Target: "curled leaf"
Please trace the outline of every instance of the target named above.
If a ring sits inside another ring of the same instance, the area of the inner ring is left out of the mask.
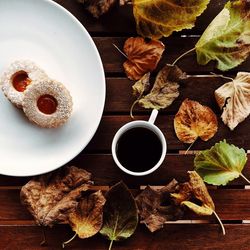
[[[145,89],[149,90],[147,80],[150,76],[144,76],[146,84],[143,84],[144,80],[136,83],[132,88],[137,89],[137,92],[145,94],[141,97],[137,100],[139,105],[147,109],[157,109],[157,110],[166,108],[171,105],[174,100],[179,96],[179,81],[186,79],[186,75],[181,69],[176,66],[169,65],[165,65],[158,73],[154,84],[151,90],[147,95]],[[138,86],[145,86],[140,88],[138,92]]]
[[[150,88],[150,80],[149,82],[150,77],[150,73],[148,73],[146,74],[132,86],[133,91],[133,95],[138,96],[139,98],[145,93],[149,92]]]
[[[171,194],[177,204],[185,205],[186,206],[194,212],[199,215],[211,215],[213,212],[215,208],[214,204],[203,181],[199,175],[194,171],[188,171],[189,177],[189,182],[180,185],[180,189],[178,193]],[[193,203],[195,202],[190,201],[193,197],[194,198],[198,200],[203,204],[200,205]]]
[[[204,65],[213,60],[217,61],[217,68],[223,71],[231,69],[237,66],[246,60],[250,52],[250,35],[249,31],[250,25],[250,8],[249,1],[243,0],[236,0],[234,1],[229,1],[225,6],[223,10],[217,15],[204,32],[200,38],[196,45],[197,60],[199,64]]]
[[[106,199],[103,197],[101,190],[96,192],[89,195],[84,195],[79,202],[77,207],[76,208],[69,216],[69,222],[72,228],[72,230],[76,232],[79,237],[83,239],[86,238],[92,237],[94,235],[99,232],[102,226],[103,218],[103,207],[105,203]]]
[[[215,97],[218,104],[221,109],[223,109],[222,118],[223,122],[232,130],[240,123],[246,119],[250,113],[250,73],[246,72],[239,72],[234,80],[224,84],[219,88],[215,92]]]
[[[222,223],[220,218],[215,211],[215,208],[214,203],[209,193],[205,184],[199,175],[194,171],[188,171],[189,177],[189,182],[186,182],[181,185],[178,193],[175,193],[171,194],[176,203],[187,207],[195,213],[202,216],[205,216],[214,214],[220,225],[224,236],[226,233],[224,226]],[[197,204],[193,201],[191,200],[195,199],[201,202],[201,205]]]
[[[155,40],[146,41],[143,37],[132,37],[127,39],[124,45],[124,51],[127,57],[127,61],[123,65],[126,73],[129,79],[134,80],[138,80],[145,74],[154,70],[156,67],[165,49],[165,47],[163,43],[159,41]]]
[[[80,3],[84,4],[85,8],[96,18],[98,18],[109,10],[117,0],[76,0]]]
[[[171,35],[175,31],[179,31],[183,29],[189,29],[193,27],[197,16],[201,15],[206,8],[210,0],[195,0],[197,1],[189,0],[182,1],[176,0],[133,0],[133,11],[137,26],[137,31],[141,36],[156,39],[158,39],[164,36],[166,37]]]
[[[209,193],[208,192],[207,188],[201,177],[194,171],[188,171],[189,177],[189,182],[187,182],[181,185],[179,190],[178,193],[175,193],[171,194],[176,203],[187,207],[195,213],[202,216],[206,216],[214,214],[218,221],[221,227],[223,235],[225,235],[225,229],[221,221],[221,220],[215,211],[215,206],[213,201]],[[200,204],[196,204],[193,200],[193,199],[197,200],[202,203]]]
[[[247,161],[247,156],[245,151],[231,144],[228,144],[225,140],[215,144],[214,146],[207,150],[202,151],[196,156],[194,161],[195,169],[203,179],[207,183],[215,185],[225,185],[229,182],[242,175],[241,173]]]
[[[74,167],[67,167],[58,171],[37,177],[30,181],[22,187],[20,195],[21,201],[33,216],[35,220],[38,225],[52,226],[57,223],[68,223],[68,217],[71,212],[75,209],[78,203],[78,199],[81,197],[81,193],[89,189],[90,181],[91,174],[85,170]]]
[[[138,221],[138,217],[137,208],[135,201],[132,195],[125,184],[123,182],[119,182],[110,189],[106,195],[106,202],[104,206],[103,225],[102,229],[101,229],[100,233],[106,237],[111,241],[109,250],[112,247],[113,241],[118,241],[123,240],[129,237],[134,233],[137,226]]]
[[[155,189],[149,186],[146,187],[136,198],[137,205],[139,210],[140,222],[145,224],[150,231],[153,232],[161,229],[166,221],[171,221],[181,219],[183,215],[183,212],[181,208],[173,203],[170,197],[170,193],[175,192],[178,186],[178,182],[176,180],[172,180],[168,185],[160,189]]]
[[[174,124],[175,132],[179,140],[185,143],[193,143],[199,136],[204,142],[210,139],[214,136],[217,131],[218,127],[217,118],[213,111],[208,107],[202,105],[198,102],[187,99],[185,99],[182,103],[177,114],[174,119]]]

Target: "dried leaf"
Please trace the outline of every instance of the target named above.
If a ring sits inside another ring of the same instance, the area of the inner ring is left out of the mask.
[[[203,150],[196,156],[194,161],[195,169],[203,179],[207,183],[215,185],[226,185],[230,181],[241,176],[246,180],[241,173],[247,161],[247,155],[245,151],[231,144],[232,145],[228,144],[225,140],[215,144],[214,146],[207,150]]]
[[[199,15],[201,15],[206,8],[210,0],[187,0],[183,1],[175,0],[133,0],[133,11],[137,26],[137,31],[141,36],[146,37],[157,39],[161,38],[163,36],[167,37],[171,35],[175,31],[179,31],[183,29],[189,29],[193,27],[196,19]]]
[[[250,73],[244,72],[239,72],[234,80],[223,85],[215,91],[215,97],[218,104],[223,111],[222,116],[221,116],[224,123],[232,130],[240,123],[246,119],[250,113]]]
[[[134,0],[119,0],[120,7],[121,6],[128,4],[132,4],[132,1]]]
[[[161,41],[153,40],[147,41],[141,37],[136,37],[134,38],[132,37],[127,39],[124,45],[124,51],[128,59],[123,65],[128,78],[132,80],[138,80],[145,74],[154,70],[156,67],[165,49],[164,45]]]
[[[140,218],[140,222],[145,224],[151,232],[158,230],[163,227],[164,223],[167,221],[177,220],[182,218],[183,212],[181,208],[173,203],[170,198],[170,193],[175,192],[178,186],[178,182],[176,180],[172,180],[168,185],[160,189],[154,189],[149,186],[146,187],[136,198],[137,205],[139,210]]]
[[[108,192],[106,196],[106,202],[104,206],[103,226],[100,233],[106,237],[111,241],[109,250],[110,249],[114,241],[119,241],[125,239],[129,237],[134,233],[137,226],[138,221],[138,217],[137,208],[135,201],[132,195],[125,184],[123,182],[119,182],[111,188]]]
[[[172,196],[176,203],[179,204],[187,206],[190,209],[194,212],[199,215],[211,215],[215,209],[215,207],[212,199],[208,192],[208,191],[203,181],[199,175],[194,171],[188,171],[189,177],[190,179],[188,183],[184,183],[184,184],[180,186],[180,189],[178,193],[173,193]],[[201,206],[194,203],[194,202],[188,200],[192,199],[193,198],[194,198],[198,200],[203,204]]]
[[[209,107],[201,105],[200,103],[187,99],[185,99],[182,103],[177,114],[174,119],[174,124],[175,132],[179,140],[185,143],[193,143],[199,136],[204,142],[210,139],[214,136],[217,131],[218,127],[217,118],[213,111]]]
[[[116,0],[78,0],[78,2],[82,3],[89,12],[96,18],[98,18],[109,10],[114,3],[118,1]]]
[[[159,72],[157,75],[154,85],[150,92],[146,95],[139,99],[138,104],[143,107],[149,109],[157,109],[157,110],[166,108],[171,105],[174,100],[179,96],[179,90],[178,92],[179,85],[178,83],[182,80],[186,79],[186,74],[183,72],[176,66],[169,65],[165,65]],[[134,85],[140,85],[138,82]]]
[[[96,192],[89,195],[89,194],[82,197],[78,204],[78,205],[74,211],[69,215],[69,222],[72,228],[72,230],[76,232],[79,237],[83,239],[86,238],[92,237],[94,235],[99,232],[102,226],[103,218],[103,207],[105,203],[106,200],[103,195],[101,191],[100,190]]]
[[[197,60],[199,64],[204,65],[208,63],[212,60],[217,61],[217,68],[223,71],[231,69],[237,66],[243,62],[249,56],[250,50],[250,5],[248,0],[234,0],[228,2],[225,6],[223,10],[217,15],[204,32],[195,46],[197,55]]]
[[[145,93],[149,92],[150,88],[150,83],[149,81],[150,77],[150,73],[148,73],[146,74],[132,86],[133,91],[133,95],[138,96],[136,97],[140,97]]]
[[[187,182],[181,185],[179,191],[176,193],[171,194],[171,195],[175,202],[179,205],[183,205],[187,207],[195,213],[202,216],[206,216],[214,214],[218,221],[221,227],[223,235],[225,235],[225,229],[223,224],[221,220],[215,211],[215,206],[213,201],[207,189],[205,184],[202,179],[197,172],[193,171],[188,171],[189,177],[189,182]],[[200,204],[202,205],[196,204],[193,200],[193,199],[197,200],[202,203]]]
[[[74,167],[66,167],[68,168],[61,169],[55,172],[40,176],[35,178],[22,187],[20,195],[21,201],[26,207],[33,216],[35,220],[38,225],[51,226],[57,223],[68,223],[68,216],[76,207],[78,203],[78,200],[81,196],[81,192],[89,189],[90,180],[91,174],[85,170]]]

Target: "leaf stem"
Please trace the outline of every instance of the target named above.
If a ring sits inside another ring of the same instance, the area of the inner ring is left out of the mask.
[[[185,156],[194,144],[196,141],[197,140],[193,141],[194,142],[190,144],[188,148],[185,152],[184,154]]]
[[[62,243],[62,248],[66,248],[64,247],[73,240],[74,240],[74,239],[77,235],[77,234],[76,232],[73,236],[73,238],[72,236],[69,240]]]
[[[182,58],[188,54],[194,51],[195,49],[195,47],[187,51],[178,57],[172,64],[173,66]]]
[[[115,240],[111,240],[110,242],[109,249],[107,250],[111,250],[112,249],[113,241]]]
[[[186,75],[187,78],[217,78],[221,77],[219,78],[224,78],[232,80],[234,79],[232,78],[221,75],[217,75],[211,74],[213,75],[209,74],[210,75],[203,74],[205,75]]]
[[[234,79],[230,77],[229,77],[219,74],[213,73],[215,72],[211,72],[209,73],[215,77],[218,77],[226,79],[233,81],[234,81]]]
[[[118,212],[115,224],[114,229],[112,233],[112,238],[110,239],[112,239],[110,243],[109,248],[108,250],[111,250],[113,243],[113,242],[115,238],[115,234],[117,229],[119,217],[119,213]]]
[[[134,101],[130,109],[130,117],[133,119],[135,119],[133,115],[133,110],[135,105],[139,102],[139,98],[135,101]]]
[[[47,244],[47,240],[45,231],[43,225],[42,227],[42,231],[43,239],[40,243],[40,246],[46,246]]]
[[[218,221],[221,227],[223,235],[225,235],[226,234],[224,225],[223,224],[217,213],[214,211],[213,212],[213,213]]]
[[[241,172],[240,176],[249,184],[250,184],[250,180],[248,180]]]
[[[118,46],[113,43],[113,45],[125,58],[129,60],[126,54],[119,48],[118,47]]]

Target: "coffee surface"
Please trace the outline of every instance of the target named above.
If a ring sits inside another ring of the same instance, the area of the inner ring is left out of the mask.
[[[156,165],[160,159],[162,154],[162,144],[160,140],[156,134],[152,131],[148,129],[141,127],[136,127],[138,128],[133,128],[127,131],[120,137],[118,141],[116,150],[118,159],[122,166],[131,171],[136,172],[142,172],[146,171],[150,169]]]

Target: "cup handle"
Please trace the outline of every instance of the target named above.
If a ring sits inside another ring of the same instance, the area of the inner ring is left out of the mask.
[[[153,109],[151,113],[150,117],[148,121],[149,123],[154,124],[154,123],[156,119],[158,114],[158,110],[154,109]]]

